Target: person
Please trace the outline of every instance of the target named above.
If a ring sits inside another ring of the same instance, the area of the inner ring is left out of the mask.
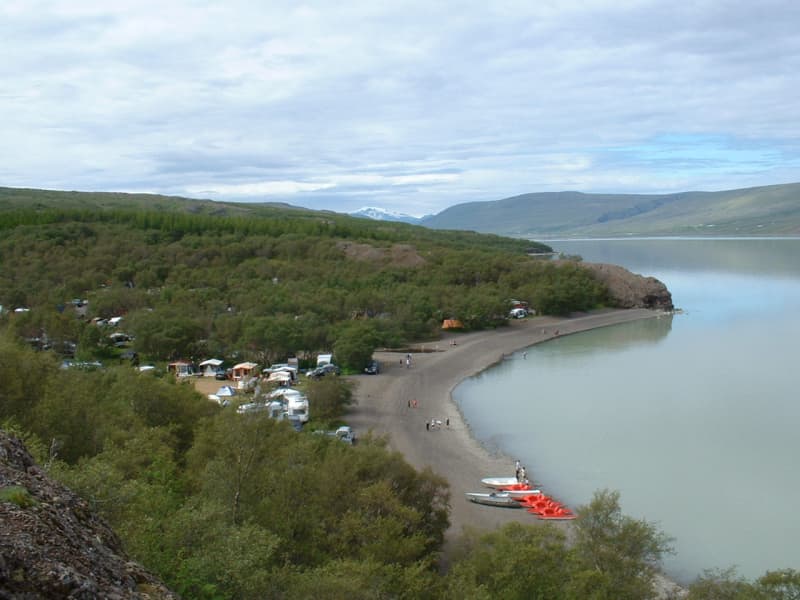
[[[430,431],[430,421],[429,423],[426,419],[426,431]]]
[[[518,480],[521,483],[525,483],[527,480],[526,474],[526,470],[524,466],[520,468]]]
[[[410,368],[411,364],[411,360],[410,355],[406,358],[406,367],[409,368]]]
[[[448,416],[446,419],[446,427],[448,427],[449,429],[450,424],[450,420]]]
[[[519,460],[516,460],[515,465],[515,475],[518,482],[520,481],[520,476],[521,464]]]

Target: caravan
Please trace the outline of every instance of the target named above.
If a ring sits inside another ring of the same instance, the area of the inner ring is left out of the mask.
[[[306,396],[298,394],[296,395],[293,394],[284,396],[286,403],[286,412],[289,419],[298,421],[301,423],[306,423],[309,419],[309,403]]]

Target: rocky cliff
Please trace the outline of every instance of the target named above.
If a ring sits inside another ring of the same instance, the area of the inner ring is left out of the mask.
[[[106,523],[90,511],[86,503],[66,487],[50,479],[34,462],[22,442],[0,430],[0,599],[68,598],[73,599],[125,599],[134,598],[173,599],[178,597],[142,567],[126,557],[119,539]]]
[[[580,263],[585,267],[591,270],[597,279],[602,282],[608,287],[611,298],[617,307],[624,308],[644,308],[668,310],[674,310],[671,294],[665,285],[657,279],[652,277],[647,277],[633,273],[622,267],[615,265],[599,263]]]

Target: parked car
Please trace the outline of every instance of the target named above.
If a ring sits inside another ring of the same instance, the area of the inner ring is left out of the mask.
[[[528,311],[524,308],[519,308],[519,307],[511,310],[509,314],[509,318],[518,318],[516,319],[524,318],[528,315]]]
[[[379,361],[375,360],[371,360],[365,368],[364,371],[366,374],[377,375],[380,371],[380,365]]]
[[[220,368],[215,371],[215,372],[214,376],[216,380],[226,380],[229,378],[225,369]]]
[[[318,379],[327,375],[331,374],[338,375],[340,374],[340,370],[338,366],[329,363],[316,368],[308,372],[307,376],[312,379]]]

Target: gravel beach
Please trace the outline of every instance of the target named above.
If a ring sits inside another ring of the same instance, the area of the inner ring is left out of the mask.
[[[503,356],[532,345],[575,332],[656,316],[660,312],[646,309],[598,310],[565,318],[539,317],[511,321],[508,328],[464,334],[448,334],[436,342],[414,344],[410,349],[412,358],[410,367],[406,365],[406,351],[375,353],[382,366],[381,374],[354,377],[357,403],[346,418],[360,437],[369,432],[388,437],[390,448],[403,454],[408,462],[418,469],[431,468],[433,472],[447,479],[451,490],[451,525],[447,533],[448,546],[460,534],[465,526],[489,531],[513,520],[528,524],[538,523],[537,519],[526,511],[483,506],[466,501],[464,492],[482,490],[480,480],[487,476],[514,476],[514,458],[490,453],[472,435],[450,394],[458,383],[502,360]],[[430,430],[426,425],[432,419],[441,420],[441,427]],[[558,497],[558,490],[546,489],[546,482],[536,481],[534,473],[534,482],[543,485],[546,493]],[[557,522],[563,527],[568,527],[568,522]]]

